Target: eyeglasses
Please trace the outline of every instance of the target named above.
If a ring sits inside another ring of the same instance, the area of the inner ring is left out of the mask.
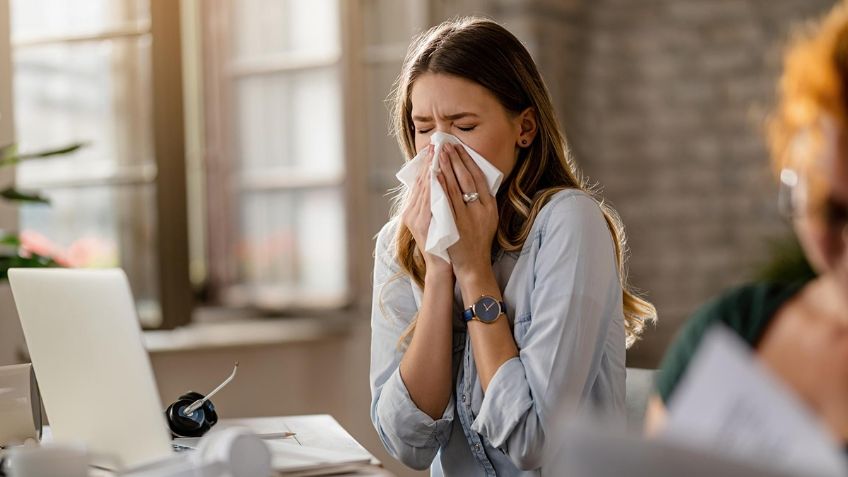
[[[795,169],[785,168],[780,171],[780,181],[778,193],[778,209],[781,215],[789,219],[805,218],[810,220],[815,226],[827,234],[829,238],[840,238],[844,244],[848,245],[848,205],[835,201],[830,197],[812,204],[809,198],[808,179],[800,175]]]

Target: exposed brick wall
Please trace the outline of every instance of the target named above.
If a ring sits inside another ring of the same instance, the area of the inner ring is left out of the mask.
[[[749,280],[755,267],[767,258],[768,241],[787,235],[789,229],[776,212],[774,187],[762,134],[763,117],[772,105],[780,63],[781,48],[794,24],[822,14],[835,2],[831,0],[490,0],[483,8],[478,0],[473,7],[502,21],[525,42],[537,61],[550,88],[574,152],[584,171],[604,187],[604,195],[617,208],[625,223],[631,249],[630,278],[660,310],[660,325],[629,353],[629,365],[655,366],[682,321],[700,304],[726,288]]]

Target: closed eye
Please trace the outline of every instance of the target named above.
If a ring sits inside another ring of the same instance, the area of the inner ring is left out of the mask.
[[[464,126],[466,127],[460,126],[455,126],[459,129],[466,132],[470,131],[474,130],[476,126]]]
[[[431,129],[433,128],[430,128],[426,129],[417,129],[416,132],[420,134],[425,134],[433,130]]]

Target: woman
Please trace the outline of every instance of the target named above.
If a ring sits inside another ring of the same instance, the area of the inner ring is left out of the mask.
[[[837,438],[848,443],[848,252],[848,101],[848,11],[845,4],[837,7],[819,24],[796,39],[787,52],[780,88],[780,103],[769,127],[773,164],[781,180],[781,208],[791,219],[805,255],[817,274],[787,283],[757,283],[734,290],[703,308],[687,323],[666,355],[657,383],[658,395],[652,399],[647,416],[648,433],[652,433],[661,428],[665,414],[665,404],[672,395],[703,335],[710,325],[720,322],[732,328],[754,348],[757,356],[813,410]]]
[[[492,21],[470,18],[443,23],[418,37],[410,47],[394,93],[394,125],[399,144],[409,158],[428,147],[428,166],[434,154],[429,137],[437,131],[454,135],[504,173],[504,180],[495,198],[489,194],[484,176],[463,147],[446,146],[439,164],[438,181],[449,197],[460,240],[448,249],[450,262],[423,251],[430,222],[430,167],[424,167],[415,186],[402,192],[397,214],[378,234],[375,259],[371,356],[372,420],[388,452],[409,466],[420,470],[432,465],[433,475],[538,475],[553,412],[567,394],[611,413],[620,413],[624,407],[625,346],[637,338],[645,322],[654,319],[654,307],[630,293],[625,284],[622,229],[611,210],[594,200],[572,167],[547,91],[529,54],[512,34]]]

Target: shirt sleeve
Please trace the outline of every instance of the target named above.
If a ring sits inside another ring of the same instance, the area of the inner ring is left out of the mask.
[[[370,384],[372,397],[370,410],[372,422],[386,449],[394,457],[410,467],[421,470],[428,468],[441,446],[446,445],[450,435],[454,414],[454,399],[453,394],[441,419],[435,420],[418,408],[411,399],[401,376],[399,366],[404,351],[399,342],[418,310],[412,290],[412,285],[407,275],[403,274],[390,251],[394,228],[388,224],[378,235],[375,257],[373,284]]]
[[[547,433],[555,427],[553,420],[564,399],[582,399],[587,397],[598,374],[609,329],[612,323],[622,327],[621,332],[609,334],[620,338],[621,355],[625,350],[622,309],[622,294],[611,235],[597,202],[589,196],[581,194],[562,194],[555,197],[546,207],[553,209],[544,217],[538,238],[539,244],[534,266],[534,285],[530,300],[532,318],[518,356],[504,363],[491,380],[472,428],[508,455],[518,468],[528,470],[542,467]]]

